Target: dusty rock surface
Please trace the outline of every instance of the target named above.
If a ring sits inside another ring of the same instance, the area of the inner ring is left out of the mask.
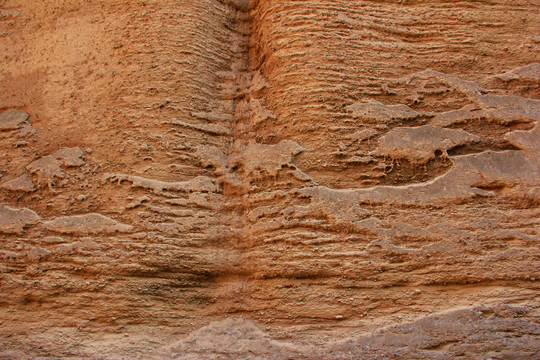
[[[539,247],[540,197],[540,2],[536,0],[444,1],[387,0],[148,0],[142,1],[0,0],[0,313],[0,358],[192,359],[536,359],[540,356]]]

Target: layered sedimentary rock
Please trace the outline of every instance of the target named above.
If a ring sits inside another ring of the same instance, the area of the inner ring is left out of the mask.
[[[380,358],[536,358],[539,353],[538,269],[540,69],[538,64],[540,4],[534,1],[295,1],[172,0],[131,2],[108,0],[97,3],[7,0],[0,3],[0,48],[5,55],[0,68],[0,183],[0,358],[45,358],[49,357],[222,359],[255,358],[365,359]]]

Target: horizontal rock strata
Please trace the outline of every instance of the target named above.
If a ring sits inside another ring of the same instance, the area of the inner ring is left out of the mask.
[[[0,3],[0,186],[0,358],[355,359],[538,358],[538,293],[540,194],[539,126],[540,114],[538,4],[534,1],[439,1],[197,0],[64,2],[9,0]]]

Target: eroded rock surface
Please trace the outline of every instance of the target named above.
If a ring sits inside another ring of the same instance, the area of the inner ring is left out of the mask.
[[[1,113],[0,116],[0,130],[15,130],[20,128],[29,118],[29,114],[23,111],[17,110],[9,110]]]
[[[0,155],[0,358],[354,359],[538,358],[540,172],[540,86],[538,82],[538,1],[411,1],[225,0],[103,1],[97,2],[8,0],[0,3]]]
[[[301,353],[294,345],[281,343],[274,341],[266,334],[252,323],[243,319],[236,319],[232,318],[219,322],[215,322],[198,330],[171,348],[170,352],[173,354],[170,358],[177,359],[212,359],[218,357],[225,359],[251,358],[252,359],[262,358],[269,359],[297,358]]]
[[[447,154],[447,150],[457,147],[470,144],[479,141],[479,137],[469,133],[460,129],[456,130],[436,127],[429,125],[411,128],[401,127],[394,129],[380,139],[379,147],[372,154],[397,158],[407,159],[413,163],[425,163],[431,159],[435,158],[437,151]]]
[[[540,325],[532,318],[537,309],[527,306],[518,307],[505,305],[497,306],[485,306],[481,305],[431,315],[415,321],[381,329],[372,334],[352,337],[347,336],[323,347],[311,346],[298,346],[270,339],[268,335],[250,322],[240,318],[215,322],[195,332],[166,352],[174,359],[328,359],[365,359],[388,358],[452,359],[458,357],[467,357],[476,358],[478,353],[492,358],[525,359],[532,359],[538,354]]]
[[[41,186],[47,186],[52,190],[57,185],[59,180],[64,179],[66,175],[62,167],[79,167],[85,164],[83,157],[83,153],[81,149],[77,147],[78,148],[63,148],[50,155],[45,156],[27,165],[26,168],[29,172],[38,176],[38,184]]]
[[[32,192],[36,190],[36,188],[30,177],[26,174],[25,174],[13,179],[5,182],[0,185],[4,189],[12,191],[17,191]]]
[[[100,214],[92,213],[93,214],[78,215],[61,217],[48,221],[43,224],[47,229],[55,232],[64,233],[84,235],[87,234],[95,234],[100,233],[113,234],[117,232],[132,232],[135,227],[120,223],[110,218]]]
[[[15,209],[8,206],[4,204],[0,204],[0,232],[5,233],[14,233],[21,234],[25,227],[36,224],[41,218],[33,211],[29,209]]]

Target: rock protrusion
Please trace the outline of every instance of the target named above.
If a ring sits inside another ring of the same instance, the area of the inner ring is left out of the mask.
[[[15,110],[7,110],[0,114],[0,130],[16,130],[22,127],[27,122],[30,115],[23,111],[19,110]]]
[[[292,358],[301,354],[299,353],[292,344],[278,342],[272,339],[265,333],[248,320],[231,318],[218,322],[214,322],[198,330],[182,341],[171,348],[172,358],[185,360],[192,359],[213,359],[216,354],[227,354],[227,358],[242,358],[249,353],[252,358],[276,359]]]
[[[35,192],[36,188],[32,180],[28,174],[24,174],[12,180],[4,182],[5,183],[0,184],[0,188],[10,191]]]
[[[56,187],[58,179],[65,179],[65,174],[62,167],[79,167],[85,164],[83,151],[78,147],[74,148],[63,148],[50,155],[41,158],[29,164],[26,168],[30,173],[38,175],[38,184],[42,187],[48,186],[52,190],[55,185]]]
[[[376,101],[372,101],[367,103],[357,103],[347,106],[346,110],[350,112],[354,118],[362,119],[368,121],[373,121],[387,123],[397,120],[415,119],[422,114],[403,104],[395,105],[386,105]]]
[[[49,221],[44,222],[44,227],[49,230],[55,232],[80,235],[95,234],[113,234],[118,232],[127,233],[134,231],[135,227],[124,224],[101,214],[95,213],[91,213],[89,214],[59,217]]]
[[[477,136],[460,129],[448,129],[427,125],[417,127],[400,127],[392,130],[381,138],[378,149],[374,151],[373,155],[377,155],[394,158],[404,158],[409,160],[413,163],[424,163],[435,157],[437,151],[444,153],[448,150],[461,145],[470,144],[480,141],[480,137]]]
[[[20,209],[15,209],[10,207],[6,205],[0,204],[0,233],[9,233],[22,234],[25,228],[25,227],[34,225],[38,223],[41,219],[35,212],[31,210],[26,208]]]
[[[103,181],[107,181],[116,182],[120,184],[125,181],[130,182],[133,188],[142,188],[150,190],[157,194],[167,191],[184,192],[217,192],[217,187],[211,178],[204,176],[199,176],[187,181],[175,182],[169,182],[132,175],[115,173],[110,174],[105,174]]]

